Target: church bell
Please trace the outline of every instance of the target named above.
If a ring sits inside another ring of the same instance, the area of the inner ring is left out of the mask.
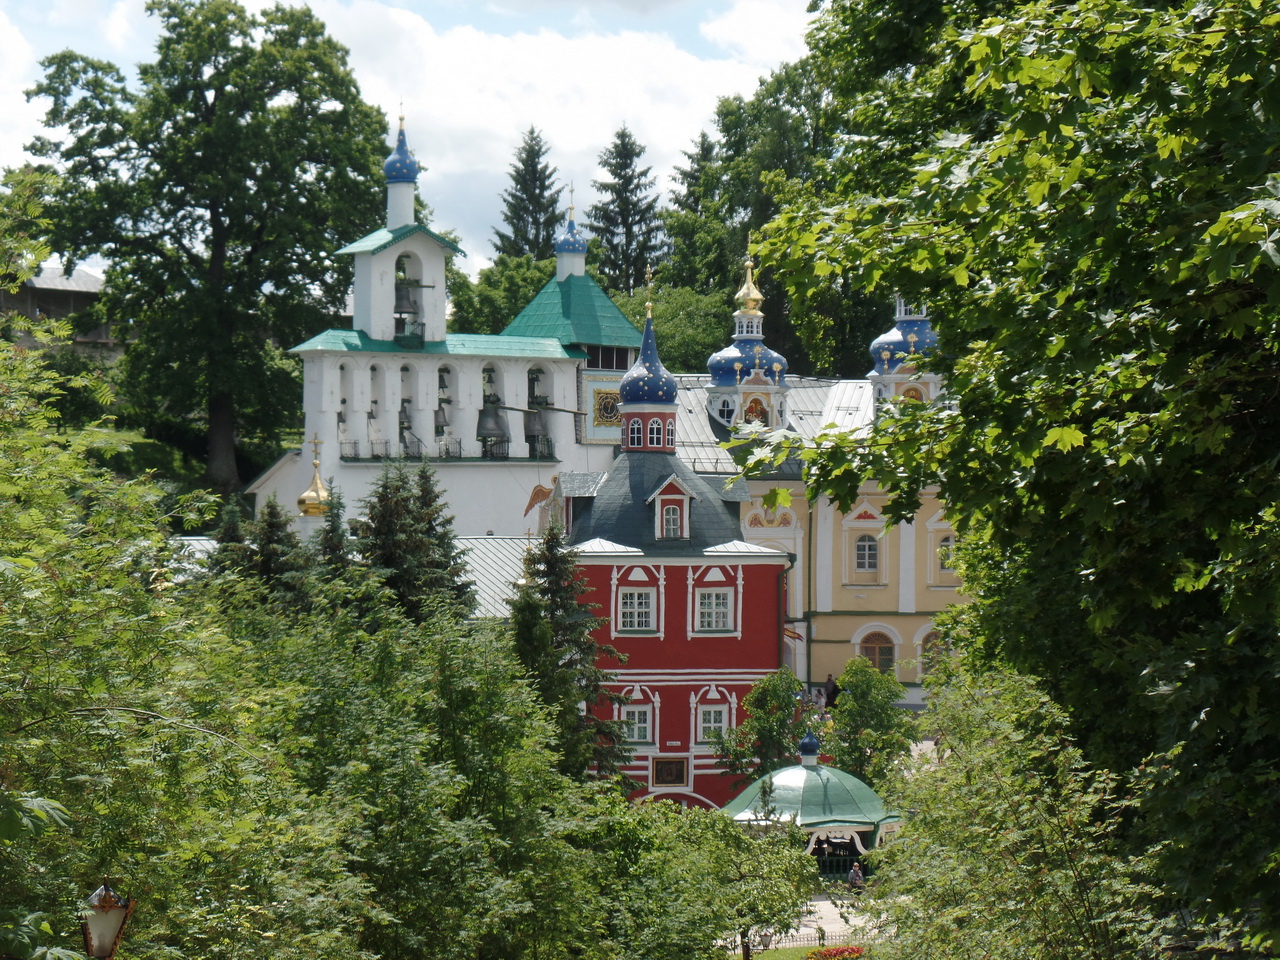
[[[497,406],[486,404],[482,408],[479,414],[476,432],[476,440],[509,440],[510,436],[505,421]]]
[[[418,313],[417,307],[411,296],[409,284],[405,282],[397,282],[395,286],[395,298],[394,313],[399,316]]]
[[[548,436],[544,412],[538,410],[524,412],[524,436],[528,439]]]

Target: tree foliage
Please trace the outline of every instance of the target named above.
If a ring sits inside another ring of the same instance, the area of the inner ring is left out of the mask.
[[[608,290],[630,294],[644,286],[646,271],[655,261],[662,248],[662,228],[657,214],[658,196],[651,192],[656,180],[651,174],[651,167],[640,167],[645,150],[624,124],[615,134],[613,142],[599,155],[599,163],[609,178],[591,183],[602,198],[588,208],[586,225],[601,245],[599,267]]]
[[[605,688],[614,676],[599,666],[600,656],[618,657],[613,647],[599,645],[591,634],[604,622],[591,612],[596,608],[584,596],[589,590],[577,566],[577,557],[562,529],[553,523],[524,558],[524,579],[512,604],[512,630],[516,653],[538,693],[551,712],[555,746],[560,753],[559,771],[574,778],[616,778],[630,755],[619,722],[600,719],[591,709],[599,704],[623,701]]]
[[[829,708],[831,722],[823,726],[821,739],[823,752],[831,756],[831,763],[873,786],[878,786],[897,763],[909,755],[918,735],[914,715],[898,704],[906,697],[906,690],[890,673],[882,672],[863,657],[853,657],[837,680],[840,693],[834,707]]]
[[[460,295],[455,295],[453,311],[450,316],[450,327],[457,332],[491,334],[499,334],[556,274],[556,263],[554,259],[536,260],[529,254],[515,255],[500,253],[493,264],[480,270],[476,280]]]
[[[1191,946],[1185,935],[1164,917],[1158,890],[1149,883],[1150,854],[1125,852],[1122,827],[1131,807],[1116,776],[1088,767],[1070,735],[1067,717],[1031,679],[1015,673],[948,671],[948,682],[931,684],[925,722],[940,733],[936,747],[894,774],[885,788],[888,803],[913,813],[893,841],[871,853],[877,868],[868,910],[884,933],[883,955],[895,958],[981,956],[999,960],[1033,956],[1047,960],[1165,957],[1172,945]]]
[[[354,547],[366,565],[376,572],[411,617],[425,620],[434,606],[451,603],[462,616],[474,607],[474,587],[466,578],[462,554],[454,537],[452,523],[430,467],[424,462],[413,472],[402,461],[387,465],[364,504],[366,512]]]
[[[29,95],[49,99],[46,127],[66,132],[57,139],[39,138],[30,148],[61,173],[51,245],[70,264],[95,253],[110,260],[101,305],[112,323],[131,323],[136,335],[125,358],[128,380],[173,416],[198,418],[208,433],[208,479],[226,492],[240,487],[234,452],[237,433],[276,438],[298,406],[296,372],[266,341],[291,345],[324,327],[348,290],[351,267],[332,260],[328,252],[376,225],[379,211],[378,164],[386,124],[377,111],[362,101],[343,48],[324,33],[323,25],[307,9],[275,6],[253,15],[233,0],[150,0],[147,10],[161,21],[155,61],[141,65],[136,90],[112,64],[65,51],[44,60],[45,77]]]
[[[937,137],[936,122],[884,105],[888,129],[899,123],[929,135],[919,154],[895,170],[856,146],[843,160],[840,181],[824,188],[792,184],[788,206],[771,227],[764,251],[802,296],[833,273],[865,289],[893,288],[935,304],[941,343],[933,368],[946,375],[953,405],[890,408],[871,436],[823,435],[810,453],[811,483],[848,505],[861,479],[875,479],[894,495],[893,515],[910,517],[923,487],[936,482],[962,537],[966,586],[976,599],[964,613],[962,639],[984,655],[1038,675],[1067,711],[1089,761],[1115,771],[1137,770],[1141,785],[1135,835],[1169,840],[1159,859],[1168,888],[1194,897],[1198,911],[1239,910],[1263,936],[1280,929],[1275,823],[1267,814],[1276,781],[1267,745],[1280,737],[1280,716],[1260,691],[1280,660],[1275,534],[1277,419],[1269,397],[1280,354],[1280,158],[1280,89],[1273,81],[1280,21],[1266,6],[1237,1],[1147,9],[1119,0],[1094,0],[1066,7],[1026,4],[965,33],[963,18],[940,28],[930,55],[940,68],[915,74],[925,99],[960,85],[957,130]],[[826,6],[820,33],[832,34],[852,5]],[[826,67],[837,71],[848,62],[837,45]]]
[[[674,372],[705,373],[710,356],[730,343],[733,331],[732,309],[719,294],[701,294],[688,287],[672,286],[657,281],[652,288],[629,295],[615,294],[612,299],[632,323],[642,329],[646,316],[646,304],[652,301],[655,335],[660,346],[664,365]]]
[[[716,735],[714,741],[717,764],[740,785],[745,785],[770,772],[797,763],[799,742],[812,724],[814,719],[801,698],[802,685],[791,670],[785,666],[775,673],[769,674],[757,681],[742,701],[742,709],[745,714],[739,725]]]
[[[502,194],[504,206],[502,218],[509,232],[494,228],[496,253],[513,257],[529,256],[536,261],[550,259],[554,254],[554,239],[557,228],[565,219],[558,205],[564,187],[556,186],[556,170],[545,159],[549,149],[540,132],[531,126],[524,134],[509,170],[510,185]]]

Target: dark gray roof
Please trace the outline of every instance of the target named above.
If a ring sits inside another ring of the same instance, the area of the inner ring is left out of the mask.
[[[646,555],[681,556],[701,552],[709,547],[741,539],[738,504],[746,491],[725,488],[721,478],[704,478],[696,473],[676,455],[645,451],[625,451],[615,460],[593,498],[582,498],[576,503],[572,529],[572,541],[576,544],[599,538],[618,544],[643,550]],[[660,540],[655,535],[654,506],[646,501],[673,477],[691,494],[689,520],[690,540]]]

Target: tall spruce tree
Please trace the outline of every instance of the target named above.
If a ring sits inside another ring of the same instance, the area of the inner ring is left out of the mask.
[[[616,777],[629,756],[620,723],[600,719],[590,711],[596,704],[624,700],[604,687],[614,676],[599,665],[599,656],[618,657],[616,649],[596,642],[591,632],[604,622],[591,613],[596,607],[581,600],[589,589],[578,573],[575,556],[562,529],[552,524],[534,549],[527,552],[524,563],[525,577],[512,604],[512,627],[516,651],[542,700],[551,708],[557,749],[561,752],[560,772],[577,779]]]
[[[639,166],[645,150],[624,124],[616,133],[612,144],[600,154],[599,162],[610,178],[592,182],[593,187],[602,194],[602,200],[588,208],[586,225],[601,243],[600,269],[608,289],[630,294],[644,285],[646,268],[662,251],[663,234],[657,211],[658,195],[652,191],[657,179],[651,175],[652,168]]]
[[[555,231],[564,218],[558,204],[564,187],[556,186],[556,168],[549,165],[545,158],[549,150],[540,132],[531,126],[525,133],[509,170],[511,186],[501,194],[505,205],[502,217],[510,232],[494,228],[496,253],[517,257],[529,254],[536,260],[548,259],[554,255],[553,243]]]

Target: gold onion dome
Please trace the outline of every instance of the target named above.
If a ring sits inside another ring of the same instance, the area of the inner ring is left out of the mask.
[[[298,497],[297,502],[301,516],[313,517],[322,516],[327,512],[330,492],[320,475],[320,461],[318,455],[318,447],[321,442],[317,436],[312,442],[313,448],[313,476],[310,484],[304,492]]]

